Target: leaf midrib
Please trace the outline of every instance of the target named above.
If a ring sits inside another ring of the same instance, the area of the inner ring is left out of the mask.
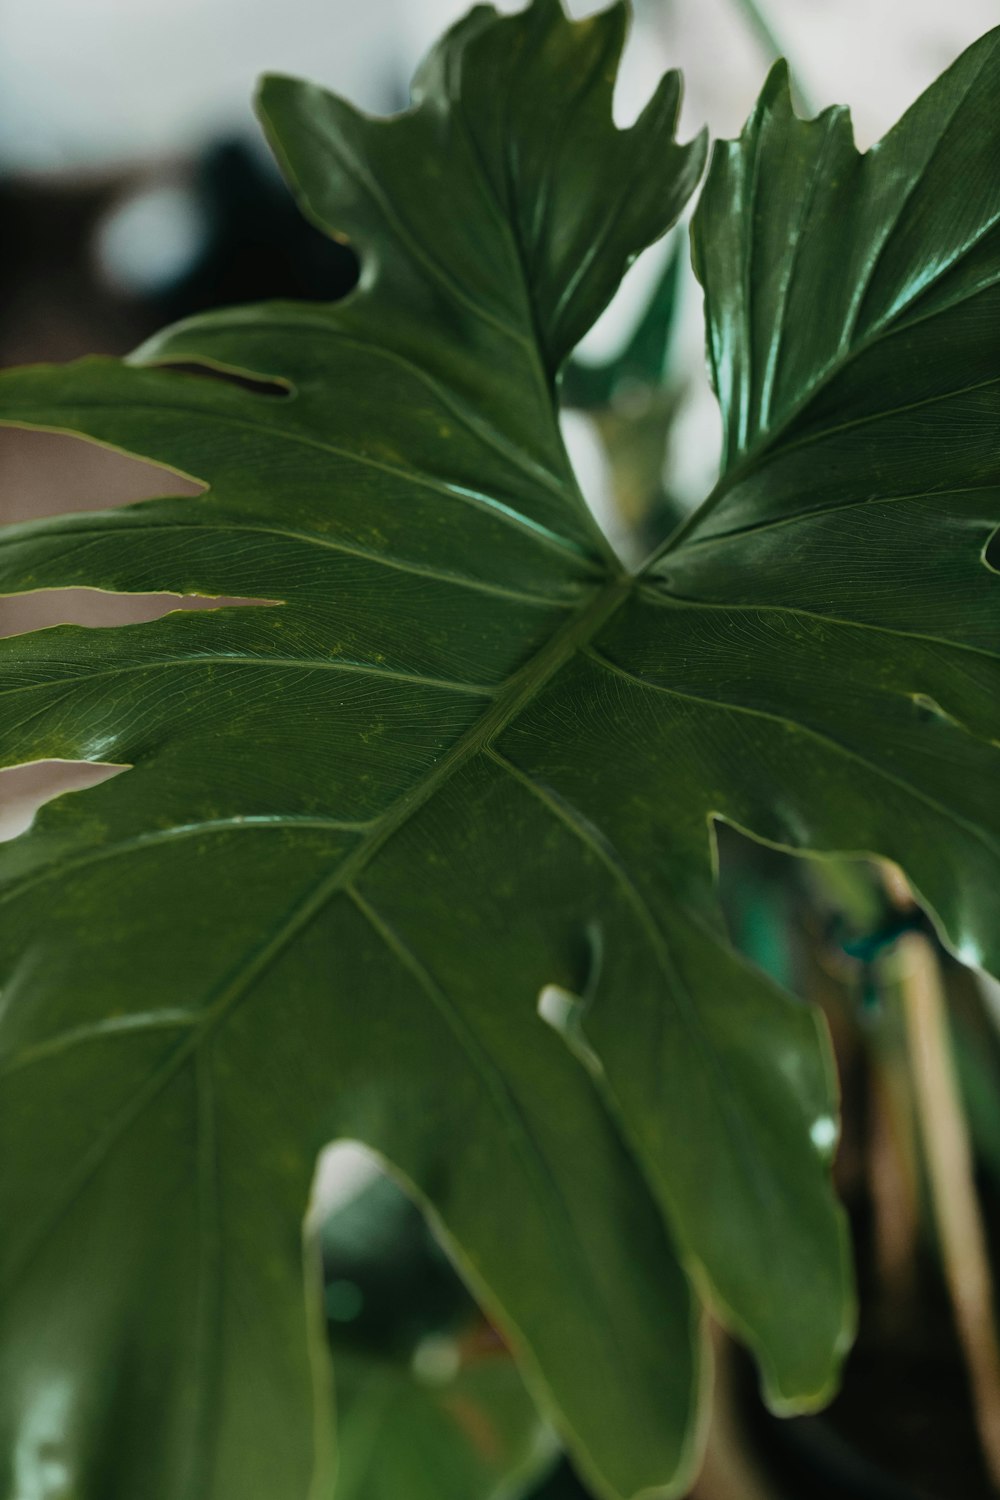
[[[641,595],[653,605],[735,613],[757,613],[796,617],[811,622],[871,632],[896,638],[916,640],[928,644],[983,657],[994,663],[1000,656],[998,650],[976,645],[961,639],[952,639],[929,632],[913,630],[861,618],[832,614],[825,610],[763,600],[739,601],[731,602],[718,599],[704,599],[677,593],[668,588],[649,583],[640,585]]]
[[[574,1212],[545,1152],[536,1142],[518,1095],[489,1049],[420,960],[375,907],[352,885],[345,885],[344,892],[371,927],[394,962],[412,977],[438,1014],[479,1077],[494,1108],[506,1129],[527,1181],[533,1183],[542,1209],[558,1239],[563,1237],[586,1287],[599,1293],[602,1284],[584,1238],[577,1234]],[[612,1309],[604,1308],[604,1320],[625,1367],[628,1363]],[[561,1219],[568,1233],[559,1234]]]
[[[761,425],[755,438],[734,464],[723,473],[709,494],[663,541],[648,560],[643,572],[676,550],[741,482],[780,453],[823,438],[836,429],[825,429],[805,437],[797,443],[783,443],[782,439],[830,384],[855,362],[880,343],[907,332],[917,324],[953,313],[958,306],[971,301],[991,290],[998,280],[995,276],[956,301],[915,316],[907,316],[949,272],[979,245],[989,232],[1000,223],[1000,214],[994,214],[971,240],[949,261],[945,262],[912,300],[893,310],[886,320],[876,324],[851,347],[838,349],[826,366],[821,368],[797,401],[790,405],[772,429]],[[964,392],[950,391],[931,397],[930,401],[948,399]],[[864,421],[873,421],[892,415],[892,411],[877,413]],[[715,540],[711,534],[703,539],[706,544]],[[748,379],[752,378],[752,369],[748,368]],[[995,379],[981,384],[996,384]]]
[[[141,1116],[203,1044],[221,1026],[254,985],[335,895],[351,885],[388,841],[468,762],[508,726],[581,647],[585,646],[630,596],[636,580],[630,575],[611,576],[582,609],[569,621],[515,674],[484,715],[460,737],[422,781],[401,796],[372,824],[371,831],[293,907],[277,928],[208,1005],[188,1035],[126,1103],[104,1133],[93,1142],[76,1171],[65,1180],[63,1198],[47,1215],[10,1265],[5,1283],[9,1291],[32,1261],[37,1250],[78,1197],[130,1124]]]
[[[208,521],[195,512],[188,520],[152,521],[141,512],[159,501],[139,501],[117,513],[126,518],[119,534],[156,531],[185,531],[257,534],[301,542],[395,571],[521,603],[550,608],[575,608],[577,601],[552,594],[545,595],[508,587],[501,583],[423,565],[414,560],[355,545],[314,532],[248,523],[243,519]],[[110,515],[107,511],[79,512],[69,517],[46,517],[39,520],[0,525],[0,552],[22,546],[30,547],[53,536],[60,540],[97,537],[103,541],[115,533],[105,519],[105,525],[75,524],[79,519],[85,523]],[[83,587],[97,592],[154,593],[181,598],[185,596],[173,589],[116,589],[109,585],[56,584],[10,592],[27,593],[62,587]],[[199,594],[192,588],[197,597],[226,597],[220,594]],[[295,596],[281,602],[300,602]],[[164,497],[164,503],[170,504],[173,497]],[[51,524],[69,519],[70,524]]]
[[[822,743],[835,752],[861,765],[871,774],[899,787],[906,795],[922,802],[940,816],[983,845],[990,854],[1000,853],[1000,847],[985,829],[973,823],[897,773],[877,763],[829,733],[801,720],[747,703],[711,698],[646,678],[620,665],[591,647],[585,654],[606,671],[648,691],[721,711],[765,720]],[[794,853],[801,852],[791,846],[782,846]]]
[[[406,484],[427,489],[448,499],[471,505],[514,529],[527,533],[538,543],[577,560],[594,561],[579,545],[483,491],[436,479],[432,475],[414,468],[403,468],[295,429],[281,426],[270,420],[261,425],[238,412],[202,407],[192,402],[159,400],[132,400],[127,403],[130,414],[146,410],[154,416],[170,411],[214,424],[225,424],[247,429],[255,433],[266,431],[267,435],[294,445],[303,446],[385,474]],[[73,410],[114,410],[116,403],[108,399],[77,399],[72,402]],[[0,425],[55,430],[50,424],[33,422],[28,418],[0,418]],[[186,472],[185,477],[202,483],[199,476]],[[576,483],[568,472],[568,482]],[[89,439],[107,445],[101,439]]]
[[[481,175],[486,197],[496,212],[501,233],[505,233],[519,276],[519,286],[529,333],[523,333],[462,290],[437,256],[427,251],[362,164],[346,148],[346,140],[335,132],[320,132],[314,120],[308,117],[303,123],[320,148],[329,147],[352,172],[362,171],[362,183],[390,225],[394,224],[420,265],[453,297],[487,325],[491,325],[522,348],[538,390],[541,407],[550,414],[556,449],[563,458],[563,474],[549,477],[563,481],[567,499],[585,525],[588,543],[596,550],[596,561],[613,568],[618,558],[585,501],[570,463],[559,423],[555,394],[555,372],[546,369],[542,356],[546,343],[531,288],[530,260],[516,213],[503,207],[494,180],[461,107],[455,116]],[[282,144],[262,94],[260,102],[261,119],[273,149],[297,195],[302,212],[325,234],[330,232],[297,175]],[[520,519],[549,538],[549,542],[594,562],[586,550],[524,516]],[[366,289],[360,283],[340,305],[376,295],[376,288]],[[510,154],[515,136],[508,131],[508,146],[500,167],[507,176],[515,168]],[[503,107],[509,112],[510,83]],[[508,181],[508,191],[513,205],[512,181]],[[443,390],[435,379],[434,387]]]
[[[773,1184],[760,1172],[758,1159],[749,1148],[744,1127],[735,1105],[737,1091],[731,1081],[723,1056],[709,1041],[697,1013],[697,1006],[688,984],[672,956],[665,935],[652,910],[649,900],[632,879],[617,853],[596,830],[591,829],[577,808],[497,751],[489,750],[490,757],[569,830],[578,841],[600,862],[631,909],[641,927],[675,1004],[675,1010],[699,1054],[718,1083],[718,1115],[746,1169],[747,1176],[760,1194],[762,1211],[768,1209],[774,1202]],[[682,1231],[676,1223],[673,1230],[680,1239]],[[698,1257],[703,1270],[708,1274],[702,1259]]]
[[[496,695],[497,684],[478,683],[411,672],[348,658],[326,657],[265,656],[233,651],[226,653],[189,654],[185,656],[156,658],[138,662],[127,662],[94,670],[84,669],[71,675],[59,678],[53,677],[0,689],[0,698],[5,699],[16,694],[41,691],[66,685],[136,672],[154,672],[160,669],[199,667],[210,668],[240,666],[275,668],[287,671],[326,671],[347,675],[358,675],[488,699]],[[73,630],[95,630],[109,627],[69,626]],[[184,615],[185,611],[172,611],[174,615]]]

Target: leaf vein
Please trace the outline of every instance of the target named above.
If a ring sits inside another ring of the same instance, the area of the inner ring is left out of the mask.
[[[685,700],[722,711],[748,715],[770,721],[814,739],[840,754],[862,765],[876,776],[896,785],[907,794],[924,803],[945,819],[960,828],[994,854],[1000,854],[1000,846],[982,830],[939,802],[930,794],[877,764],[827,733],[777,713],[726,700],[713,699],[651,681],[622,667],[588,646],[583,652],[604,669],[650,691]]]

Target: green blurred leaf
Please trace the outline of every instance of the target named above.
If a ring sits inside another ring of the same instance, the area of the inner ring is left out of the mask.
[[[391,1354],[408,1362],[421,1337],[449,1333],[478,1317],[475,1304],[417,1207],[391,1179],[380,1175],[328,1218],[320,1233],[328,1323],[335,1342],[354,1344],[368,1353]]]
[[[85,1500],[262,1500],[326,1492],[333,1459],[317,1288],[303,1300],[300,1226],[317,1150],[332,1138],[363,1140],[409,1182],[589,1483],[602,1497],[683,1494],[698,1455],[702,1352],[695,1287],[755,1349],[773,1406],[800,1411],[828,1397],[852,1324],[847,1248],[827,1173],[837,1103],[828,1050],[818,1019],[730,950],[717,909],[711,819],[796,851],[876,850],[902,864],[959,948],[996,961],[997,587],[981,555],[999,513],[995,317],[1000,269],[996,34],[974,47],[867,158],[855,155],[842,113],[797,122],[776,74],[742,140],[717,151],[695,234],[729,448],[721,486],[637,580],[622,575],[588,514],[564,457],[553,397],[558,366],[610,296],[628,260],[674,221],[701,171],[701,148],[672,141],[679,85],[669,77],[631,131],[615,131],[609,110],[623,11],[572,24],[547,0],[514,18],[478,8],[447,37],[420,74],[413,111],[374,121],[310,85],[270,80],[262,113],[308,214],[361,253],[360,290],[335,308],[275,304],[202,318],[167,332],[126,365],[102,359],[2,376],[1,420],[77,432],[203,479],[207,493],[7,529],[0,552],[0,587],[165,590],[275,601],[103,631],[61,627],[3,643],[3,763],[54,755],[130,765],[123,777],[54,803],[3,854],[3,1288],[0,1443],[13,1493],[49,1462]],[[281,393],[154,367],[172,362],[274,381]]]
[[[395,1362],[344,1352],[336,1360],[338,1405],[339,1467],[333,1494],[336,1500],[425,1500],[514,1500],[552,1460],[552,1447],[510,1357],[499,1353],[431,1379]]]
[[[679,372],[672,368],[671,349],[686,257],[686,238],[676,229],[674,243],[635,328],[617,355],[603,363],[590,363],[574,357],[567,362],[559,389],[563,405],[585,411],[591,419],[605,454],[620,537],[615,538],[623,555],[638,561],[683,518],[684,510],[664,487],[664,472],[673,436],[675,418],[684,382]]]
[[[611,406],[616,398],[626,397],[637,388],[656,390],[664,386],[668,371],[668,356],[676,318],[684,260],[683,243],[678,230],[677,236],[635,327],[618,354],[602,362],[585,362],[576,356],[567,362],[560,385],[561,399],[566,406],[591,411]]]
[[[338,1464],[333,1500],[490,1500],[512,1500],[553,1463],[554,1444],[502,1342],[481,1318],[454,1270],[448,1264],[417,1209],[389,1179],[378,1177],[329,1218],[322,1231],[327,1308],[334,1359],[338,1424]]]

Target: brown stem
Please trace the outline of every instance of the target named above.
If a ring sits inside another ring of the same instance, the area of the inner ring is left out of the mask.
[[[897,944],[900,984],[918,1116],[946,1279],[957,1330],[969,1374],[979,1439],[990,1475],[1000,1491],[1000,1347],[997,1340],[993,1287],[986,1239],[974,1178],[973,1154],[954,1067],[938,959],[929,940],[920,933],[908,933]]]

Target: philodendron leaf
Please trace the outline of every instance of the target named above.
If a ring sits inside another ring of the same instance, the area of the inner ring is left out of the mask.
[[[55,629],[5,643],[2,758],[79,757],[132,765],[100,795],[61,799],[3,857],[4,1089],[0,1491],[49,1462],[86,1500],[272,1500],[327,1493],[332,1462],[328,1384],[303,1290],[301,1223],[318,1149],[336,1137],[362,1140],[386,1158],[428,1206],[538,1397],[600,1490],[624,1496],[691,1473],[699,1382],[698,1316],[657,1203],[591,1077],[535,1009],[542,986],[583,982],[595,920],[626,964],[642,930],[616,872],[502,762],[507,727],[546,701],[546,688],[627,594],[567,466],[552,397],[557,364],[610,297],[628,261],[674,221],[703,169],[704,146],[674,143],[680,81],[671,75],[629,132],[613,128],[610,103],[624,10],[572,26],[553,2],[506,20],[476,9],[424,65],[410,113],[375,121],[312,86],[275,78],[263,86],[261,113],[308,213],[360,251],[360,289],[338,307],[281,305],[222,314],[173,331],[129,364],[101,360],[7,375],[0,396],[2,418],[81,432],[205,480],[209,493],[6,532],[0,590],[65,583],[284,601],[112,630]],[[141,366],[166,360],[254,370],[285,394]],[[660,991],[659,971],[635,951],[647,991]]]
[[[264,86],[263,116],[307,212],[360,251],[360,289],[337,307],[274,305],[205,317],[168,332],[133,359],[16,372],[0,378],[2,420],[74,431],[198,477],[207,493],[8,529],[0,549],[0,588],[80,586],[279,600],[104,631],[61,628],[5,642],[3,761],[56,756],[129,764],[121,778],[52,804],[3,855],[4,1239],[0,1450],[17,1478],[51,1462],[86,1500],[262,1500],[322,1493],[330,1481],[326,1378],[302,1281],[300,1225],[317,1149],[337,1136],[365,1141],[413,1186],[592,1486],[605,1497],[683,1493],[695,1458],[701,1355],[689,1278],[756,1350],[774,1406],[803,1410],[829,1394],[852,1321],[844,1231],[827,1179],[836,1105],[827,1048],[815,1017],[731,952],[717,910],[710,825],[717,816],[794,850],[871,850],[901,861],[957,946],[986,956],[997,847],[997,588],[982,551],[997,514],[998,38],[981,41],[866,159],[855,155],[838,114],[797,122],[773,78],[744,139],[717,154],[696,231],[730,463],[715,496],[637,580],[624,576],[593,527],[562,450],[552,396],[557,366],[607,300],[628,260],[673,221],[700,173],[701,147],[673,142],[678,82],[670,77],[631,131],[615,131],[609,109],[622,10],[573,25],[547,0],[510,19],[474,10],[422,70],[412,112],[374,121],[316,89],[279,78]],[[172,362],[243,373],[278,392],[154,367]]]
[[[717,147],[694,225],[695,264],[706,290],[710,362],[723,411],[728,466],[716,489],[649,570],[669,611],[671,686],[725,700],[754,748],[754,772],[721,812],[763,837],[796,849],[874,851],[900,862],[961,956],[995,970],[1000,964],[997,911],[1000,588],[988,554],[1000,514],[1000,36],[996,30],[969,49],[866,156],[855,151],[847,111],[833,108],[809,123],[792,114],[785,66],[777,65],[740,140]]]

